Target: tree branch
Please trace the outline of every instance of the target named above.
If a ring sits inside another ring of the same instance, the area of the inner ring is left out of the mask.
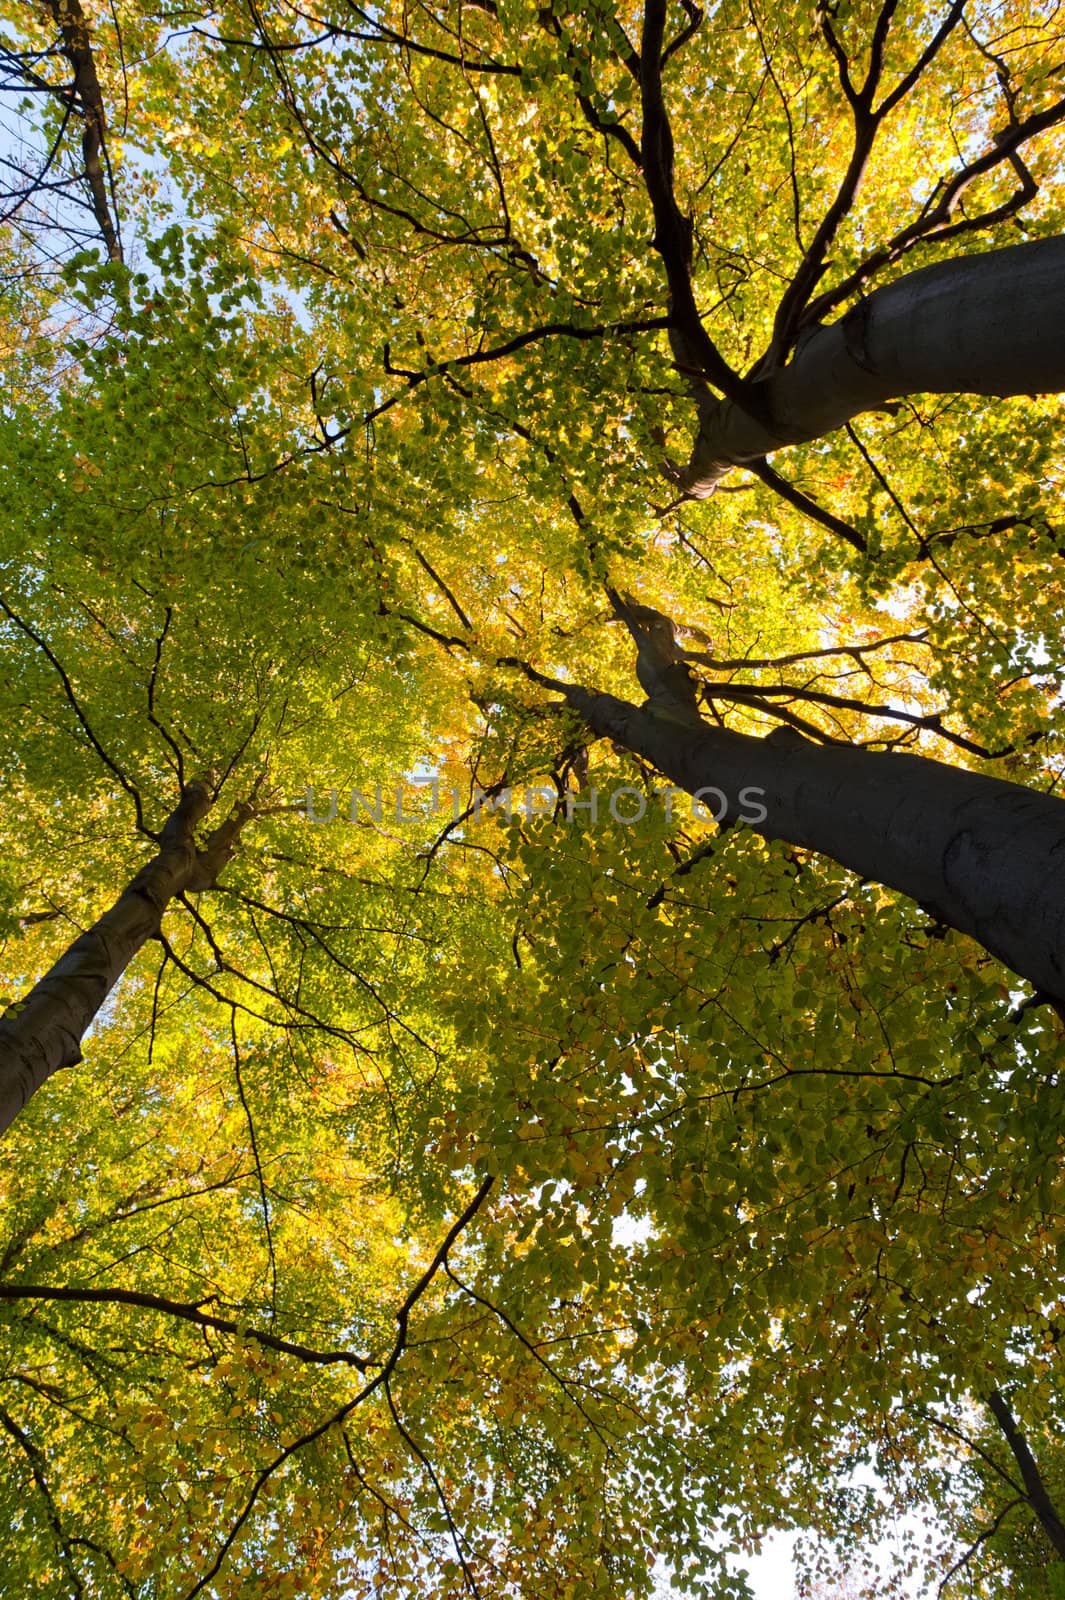
[[[201,1309],[202,1302],[186,1303],[148,1293],[109,1287],[93,1289],[53,1285],[0,1284],[0,1301],[24,1300],[130,1306],[150,1310],[234,1337],[248,1339],[278,1353],[292,1356],[304,1362],[323,1365],[340,1364],[351,1366],[360,1372],[368,1370],[374,1363],[349,1351],[325,1351],[307,1347],[233,1320],[208,1313]]]
[[[105,243],[109,260],[121,262],[122,249],[108,196],[107,178],[105,172],[107,123],[102,94],[90,41],[88,22],[78,0],[47,0],[48,7],[61,33],[64,52],[74,71],[74,86],[80,105],[84,124],[82,154],[92,201],[92,208]]]
[[[1059,1557],[1065,1560],[1065,1528],[1051,1500],[1044,1481],[1023,1433],[1018,1426],[1007,1401],[998,1389],[993,1389],[987,1397],[987,1404],[1017,1463],[1028,1501]]]
[[[1065,120],[1065,99],[1021,121],[996,138],[993,146],[948,179],[940,181],[918,218],[898,233],[881,248],[871,253],[842,281],[810,302],[802,313],[798,325],[799,329],[818,323],[871,280],[884,266],[893,264],[918,244],[939,241],[1005,221],[1036,193],[1036,185],[1018,155],[1021,146],[1037,134]],[[1005,160],[1014,165],[1022,182],[1011,198],[989,212],[951,224],[950,220],[956,206],[972,183]]]
[[[697,308],[692,281],[693,240],[691,220],[683,216],[676,201],[673,184],[674,144],[662,88],[661,68],[667,0],[646,0],[641,51],[641,92],[643,115],[641,149],[644,178],[655,221],[654,245],[665,266],[670,304],[671,343],[680,368],[703,383],[709,382],[740,404],[753,404],[745,383],[723,358],[704,327]]]
[[[749,470],[791,506],[845,540],[860,554],[868,554],[868,543],[864,536],[857,530],[783,478],[769,463],[764,456],[748,463]]]

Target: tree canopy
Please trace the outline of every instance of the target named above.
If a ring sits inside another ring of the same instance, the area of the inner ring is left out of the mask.
[[[1065,1594],[1062,1041],[1065,1013],[1065,807],[1061,786],[1065,32],[1057,6],[1018,3],[557,4],[38,0],[4,6],[0,594],[3,938],[0,1463],[4,1566],[21,1592],[111,1600],[538,1597],[742,1596],[735,1559],[773,1528],[800,1529],[809,1581],[830,1577],[904,1518],[898,1568],[850,1575],[877,1593]]]

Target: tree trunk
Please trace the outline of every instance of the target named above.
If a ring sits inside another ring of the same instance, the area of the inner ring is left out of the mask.
[[[1025,1438],[1018,1426],[1010,1408],[1000,1391],[996,1389],[991,1392],[987,1400],[988,1406],[1005,1437],[1020,1470],[1028,1501],[1059,1557],[1065,1561],[1065,1528],[1050,1498],[1045,1483]]]
[[[566,700],[596,732],[646,759],[667,779],[690,794],[715,790],[705,803],[724,820],[743,820],[762,835],[821,853],[866,878],[907,895],[942,922],[970,936],[1050,999],[1065,1004],[1065,800],[918,756],[816,744],[787,729],[761,739],[709,726],[691,713],[671,711],[652,704],[639,708],[611,696],[565,685]]]
[[[871,294],[836,323],[817,327],[800,342],[790,363],[752,386],[766,421],[757,420],[732,402],[699,395],[700,427],[690,463],[678,476],[683,487],[695,498],[708,496],[728,469],[784,447],[827,435],[860,413],[880,407],[893,398],[916,393],[966,393],[1001,396],[1065,392],[1065,238],[1050,238],[934,265],[905,275]]]
[[[74,73],[74,88],[84,125],[82,148],[85,174],[91,196],[92,209],[102,233],[110,261],[122,261],[123,257],[108,194],[108,176],[101,158],[106,156],[107,119],[86,16],[78,0],[48,0],[49,9],[61,32],[63,53],[67,56]]]
[[[112,907],[78,938],[21,1003],[11,1006],[0,1020],[0,1132],[6,1129],[45,1081],[60,1068],[76,1065],[82,1059],[81,1040],[113,987],[142,946],[159,932],[166,907],[180,893],[210,887],[233,849],[251,807],[242,806],[210,836],[202,851],[195,845],[194,830],[212,808],[212,797],[204,785],[195,781],[184,788],[180,802],[159,836],[160,850],[123,891]]]

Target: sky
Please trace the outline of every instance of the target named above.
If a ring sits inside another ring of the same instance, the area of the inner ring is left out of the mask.
[[[736,1563],[747,1571],[749,1583],[756,1600],[792,1600],[795,1592],[794,1569],[792,1554],[796,1535],[780,1533],[772,1536],[764,1542],[762,1553],[757,1557],[747,1557]]]

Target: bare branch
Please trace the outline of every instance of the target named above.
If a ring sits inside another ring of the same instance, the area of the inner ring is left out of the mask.
[[[993,146],[948,179],[941,179],[919,216],[878,250],[871,253],[842,281],[809,303],[798,322],[801,328],[820,321],[873,278],[885,266],[893,264],[918,244],[941,241],[957,235],[992,226],[1011,217],[1036,194],[1036,185],[1019,155],[1020,146],[1043,131],[1065,120],[1065,99],[1023,120],[997,137]],[[1005,161],[1011,164],[1021,180],[1018,190],[999,206],[978,216],[951,223],[956,206],[974,181]]]
[[[937,1590],[938,1600],[942,1600],[948,1586],[955,1577],[966,1568],[978,1550],[994,1536],[1010,1511],[1026,1503],[1023,1497],[1016,1497],[1008,1502],[996,1515],[990,1525],[982,1531],[962,1555],[950,1568],[939,1583]]]
[[[416,1282],[397,1313],[397,1336],[390,1355],[374,1378],[352,1398],[318,1425],[291,1442],[258,1475],[241,1510],[224,1538],[213,1562],[187,1592],[183,1600],[192,1600],[208,1586],[220,1569],[239,1533],[251,1514],[266,1483],[291,1457],[326,1434],[330,1428],[341,1424],[357,1407],[388,1382],[406,1346],[410,1315],[448,1258],[449,1251],[479,1210],[493,1185],[494,1179],[490,1176],[483,1180],[475,1194],[451,1227],[430,1264]]]
[[[343,1364],[364,1372],[374,1364],[370,1361],[349,1351],[322,1351],[280,1338],[268,1332],[202,1310],[203,1302],[185,1303],[152,1294],[115,1287],[85,1288],[53,1285],[13,1284],[0,1283],[0,1301],[18,1300],[123,1305],[150,1310],[234,1337],[246,1339],[281,1354],[290,1355],[304,1362],[323,1365]]]
[[[749,469],[784,500],[802,513],[844,539],[860,554],[867,554],[868,546],[865,536],[786,480],[762,457],[748,463]]]
[[[853,115],[853,145],[847,168],[836,193],[778,306],[770,347],[754,369],[759,373],[782,362],[794,344],[803,322],[802,312],[826,267],[829,247],[857,198],[880,127],[888,114],[909,93],[960,20],[967,0],[955,0],[941,25],[913,68],[874,110],[875,96],[882,76],[885,46],[898,0],[886,0],[874,26],[868,70],[861,89],[855,89],[844,52],[826,10],[822,16],[822,31],[836,60],[842,86]]]
[[[42,652],[58,676],[64,694],[90,744],[100,759],[116,778],[133,801],[138,830],[154,839],[159,837],[146,826],[139,790],[119,764],[104,748],[87,719],[68,674],[44,638],[7,604],[6,600],[0,594],[0,609]]]

